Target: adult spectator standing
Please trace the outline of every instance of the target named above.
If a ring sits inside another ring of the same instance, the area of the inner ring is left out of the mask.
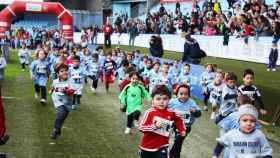
[[[202,58],[206,56],[205,52],[201,50],[198,42],[193,38],[191,36],[188,32],[185,36],[186,41],[185,42],[184,47],[184,51],[182,59],[183,62],[186,62],[194,64],[199,64]]]
[[[104,37],[104,43],[105,47],[110,48],[111,48],[111,34],[113,33],[113,29],[111,25],[110,26],[108,19],[106,23],[103,27]]]
[[[138,34],[138,30],[135,23],[133,22],[131,25],[131,27],[130,25],[128,30],[129,36],[129,46],[134,46],[135,39]]]
[[[162,58],[161,57],[163,56],[164,52],[162,42],[162,40],[160,36],[152,36],[150,42],[150,54],[154,57]]]
[[[5,57],[5,59],[7,63],[9,59],[10,47],[10,41],[6,36],[2,39],[1,44],[1,50],[3,53],[4,59]]]

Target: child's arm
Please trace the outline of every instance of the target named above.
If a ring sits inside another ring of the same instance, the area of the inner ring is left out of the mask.
[[[175,113],[175,118],[174,119],[176,127],[179,131],[180,135],[184,137],[186,134],[186,130],[183,119],[178,115]]]
[[[124,88],[123,89],[120,94],[119,97],[120,101],[123,107],[124,106],[126,105],[127,93],[127,86]]]
[[[143,92],[143,96],[146,100],[150,101],[152,98],[148,91],[143,87],[145,86],[140,85],[141,87],[139,88],[141,88]]]
[[[144,114],[144,118],[143,116],[139,129],[141,132],[151,132],[155,130],[156,128],[157,127],[153,124],[152,119],[152,114],[150,110],[149,110]]]
[[[256,91],[255,96],[254,96],[256,101],[259,103],[260,109],[260,113],[262,114],[266,114],[267,113],[264,107],[264,104],[260,93],[258,89],[256,89]]]
[[[271,147],[264,134],[261,133],[261,136],[259,136],[260,140],[261,148],[261,154],[263,158],[272,158],[272,155],[273,151]]]

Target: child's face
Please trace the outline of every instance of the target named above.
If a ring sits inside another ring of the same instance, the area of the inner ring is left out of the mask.
[[[189,98],[189,92],[187,88],[183,87],[182,87],[178,90],[177,97],[178,99],[183,102],[187,101]]]
[[[107,55],[107,60],[111,60],[112,58],[112,56],[111,55]]]
[[[151,61],[147,61],[147,67],[150,68],[152,67],[152,62]]]
[[[80,61],[78,60],[73,60],[73,66],[75,67],[79,67],[80,65]]]
[[[170,98],[166,95],[165,95],[158,94],[154,96],[152,100],[152,106],[162,109],[163,109],[167,108]]]
[[[213,68],[212,69],[212,65],[207,65],[206,70],[209,72],[211,72]]]
[[[183,69],[184,74],[188,74],[190,71],[190,67],[188,66],[184,66]]]
[[[256,127],[256,118],[254,116],[247,114],[242,116],[241,116],[239,121],[240,127],[240,131],[244,133],[248,133],[247,134],[252,132]]]
[[[132,56],[131,55],[127,55],[127,60],[131,61],[132,60]]]
[[[68,70],[64,68],[62,70],[61,68],[58,72],[59,79],[63,80],[67,80],[68,76]]]
[[[169,69],[169,65],[163,65],[162,71],[165,73],[168,73]]]
[[[46,55],[45,55],[44,51],[39,51],[38,57],[41,61],[42,60],[44,59]]]
[[[243,79],[245,85],[252,85],[254,80],[254,79],[253,75],[249,74],[245,75],[245,77]]]
[[[133,75],[130,79],[131,83],[133,84],[137,84],[138,82],[138,76],[137,75]]]
[[[97,58],[93,57],[92,60],[93,62],[97,62]]]
[[[160,67],[158,64],[155,64],[153,68],[154,68],[155,71],[158,71]]]
[[[223,75],[221,73],[217,73],[215,77],[215,82],[216,84],[220,84],[223,80]]]
[[[227,80],[226,83],[229,87],[233,88],[235,86],[236,82],[235,80]]]

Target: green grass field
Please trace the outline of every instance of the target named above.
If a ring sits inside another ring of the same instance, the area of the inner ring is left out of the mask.
[[[13,51],[6,72],[6,77],[2,90],[4,98],[4,106],[6,111],[7,125],[7,132],[10,136],[10,141],[4,146],[0,146],[0,153],[6,153],[8,158],[137,158],[137,148],[140,138],[139,132],[133,135],[124,135],[123,132],[125,128],[126,118],[124,114],[119,111],[118,91],[115,85],[107,95],[101,82],[97,94],[92,94],[88,85],[85,87],[81,105],[79,109],[71,113],[65,123],[62,133],[62,135],[58,141],[52,141],[49,136],[53,127],[55,116],[55,110],[49,97],[48,104],[44,106],[39,103],[39,101],[34,99],[34,92],[32,82],[27,71],[21,72],[16,53],[17,52]],[[218,132],[214,124],[209,119],[209,113],[203,113],[202,116],[195,124],[191,133],[186,140],[182,152],[182,158],[202,158],[210,157]],[[278,72],[274,73],[269,73],[265,71],[265,65],[235,61],[208,58],[203,62],[216,62],[223,69],[237,72],[239,76],[243,69],[247,66],[252,67],[257,73],[256,82],[263,94],[266,105],[276,105],[276,95],[279,96],[279,82],[280,76]],[[275,136],[275,140],[271,142],[274,150],[274,157],[280,157],[280,146],[279,139]],[[279,132],[279,128],[274,127],[265,129],[266,132],[273,133],[277,136],[277,131]],[[178,58],[181,54],[166,54],[166,57],[173,57]],[[144,108],[150,108],[147,104]],[[123,48],[129,50],[128,46]]]

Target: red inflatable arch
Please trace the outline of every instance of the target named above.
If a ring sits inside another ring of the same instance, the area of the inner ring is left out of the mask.
[[[73,19],[71,14],[69,10],[65,9],[60,3],[54,2],[34,2],[18,1],[14,1],[13,3],[8,6],[0,12],[0,37],[1,39],[4,35],[5,37],[5,32],[10,29],[12,20],[16,16],[25,12],[38,13],[49,14],[53,14],[57,16],[60,22],[61,26],[61,31],[64,38],[67,39],[72,40],[73,38]]]

